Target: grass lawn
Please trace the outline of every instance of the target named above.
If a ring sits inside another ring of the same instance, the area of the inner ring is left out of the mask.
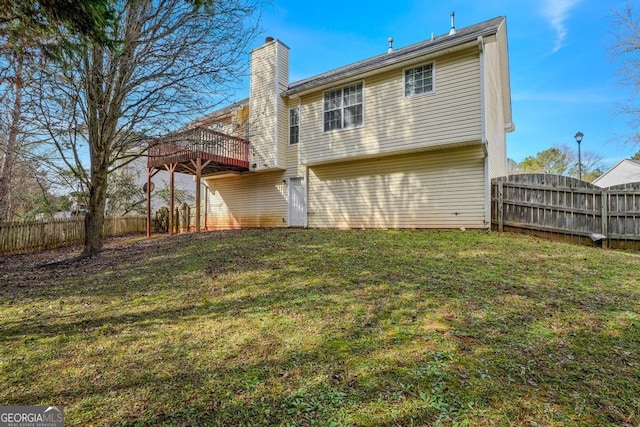
[[[568,425],[640,426],[640,254],[545,241],[518,235],[464,231],[250,230],[206,233],[120,242],[93,259],[47,268],[33,267],[37,261],[27,257],[0,258],[0,405],[65,405],[65,425],[277,426]]]

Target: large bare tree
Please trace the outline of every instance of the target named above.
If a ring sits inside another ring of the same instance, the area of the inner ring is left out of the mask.
[[[198,116],[229,94],[229,86],[246,72],[248,46],[257,33],[258,0],[218,0],[209,2],[173,0],[129,0],[117,3],[115,31],[111,38],[122,41],[117,47],[95,46],[80,55],[72,55],[67,62],[70,66],[51,68],[42,73],[43,85],[41,118],[64,166],[85,182],[89,192],[88,211],[85,218],[86,233],[83,255],[91,255],[102,248],[102,231],[109,174],[145,151],[149,138],[163,134]]]
[[[32,163],[31,169],[37,169],[39,165],[34,162],[34,138],[29,133],[32,124],[29,119],[33,112],[30,100],[34,88],[33,71],[42,65],[40,61],[59,59],[63,52],[80,48],[89,44],[115,45],[115,41],[108,39],[107,35],[113,20],[113,9],[111,0],[79,0],[71,2],[64,0],[0,0],[0,220],[11,218],[14,213],[9,202],[10,192],[17,187],[13,181],[25,176],[15,176],[14,166],[18,162]],[[22,172],[28,170],[23,167],[15,169]]]
[[[631,89],[631,95],[627,101],[620,106],[620,111],[629,117],[631,126],[637,130],[631,135],[627,136],[632,143],[640,144],[640,132],[636,129],[640,129],[640,108],[637,101],[640,93],[640,13],[634,1],[627,1],[622,7],[613,9],[612,27],[614,32],[614,40],[611,46],[611,51],[614,57],[621,64],[619,68],[621,83]]]

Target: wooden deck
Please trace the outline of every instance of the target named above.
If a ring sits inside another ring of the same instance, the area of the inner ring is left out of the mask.
[[[149,149],[148,160],[148,168],[163,169],[168,165],[175,165],[175,172],[195,175],[194,164],[199,158],[202,165],[202,175],[226,171],[249,171],[249,141],[205,128],[194,128],[167,135],[155,141]]]

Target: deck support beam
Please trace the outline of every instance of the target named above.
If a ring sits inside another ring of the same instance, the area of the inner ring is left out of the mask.
[[[195,229],[196,233],[201,231],[201,184],[202,170],[211,162],[208,160],[203,163],[201,158],[199,156],[195,161],[191,159],[191,162],[196,179],[196,196]]]
[[[169,183],[169,234],[172,235],[174,234],[175,217],[174,196],[175,172],[178,163],[171,163],[165,165],[165,169],[169,172],[170,176]]]

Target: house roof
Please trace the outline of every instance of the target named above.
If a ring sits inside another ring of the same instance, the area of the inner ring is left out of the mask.
[[[495,34],[506,19],[503,15],[471,26],[460,29],[453,35],[444,35],[402,48],[342,67],[308,78],[290,84],[288,89],[282,95],[290,96],[321,87],[346,78],[355,76],[402,62],[417,57],[433,53],[476,40],[480,36],[487,36]]]
[[[593,180],[592,184],[596,185],[600,185],[599,183],[603,181],[613,174],[625,163],[633,166],[634,167],[640,168],[640,160],[625,159],[621,159],[615,164],[601,175]]]
[[[421,58],[427,55],[436,53],[471,42],[476,42],[479,35],[484,37],[496,34],[502,25],[505,25],[506,17],[500,16],[471,26],[458,29],[454,35],[447,34],[401,48],[396,49],[390,53],[385,53],[313,76],[289,84],[288,89],[280,95],[285,96],[299,95],[305,92],[315,90],[339,81],[399,64],[415,58]],[[248,104],[249,99],[247,98],[215,111],[190,123],[188,127],[198,126],[216,119],[237,108]],[[508,115],[507,122],[511,122],[510,96],[507,100],[509,106],[504,112]],[[508,85],[508,75],[503,84]]]

